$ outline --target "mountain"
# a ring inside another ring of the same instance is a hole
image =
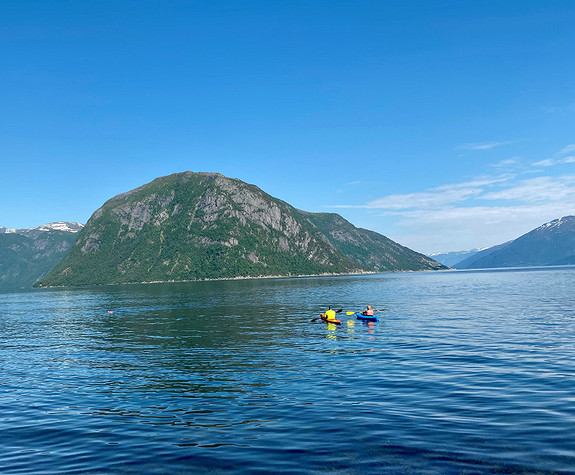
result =
[[[48,231],[59,231],[71,233],[76,233],[80,231],[84,226],[84,225],[80,223],[70,222],[55,222],[43,225],[31,229],[25,230],[16,230],[14,231],[24,235],[28,234],[41,232]]]
[[[459,269],[538,266],[561,265],[575,263],[575,216],[567,216],[547,223],[514,240],[482,251],[458,263],[454,267]]]
[[[399,245],[379,234],[356,228],[338,215],[305,212],[267,194],[257,187],[216,173],[183,172],[160,178],[138,188],[112,198],[93,214],[66,257],[39,282],[38,286],[70,286],[162,281],[176,281],[259,276],[287,276],[329,274],[392,270],[431,270],[445,268],[433,260]]]
[[[409,249],[376,232],[356,227],[337,214],[331,213],[310,213],[300,212],[325,234],[330,243],[351,260],[365,269],[376,272],[399,271],[437,270],[447,268],[432,259]]]
[[[77,235],[77,230],[81,229],[83,225],[76,223],[52,223],[35,228],[29,229],[14,229],[0,228],[0,290],[11,290],[31,288],[35,281],[45,274],[58,263],[70,248]]]
[[[430,254],[427,256],[446,266],[451,267],[465,259],[470,257],[480,252],[480,249],[471,249],[471,250],[436,253]]]
[[[30,237],[31,236],[35,236],[42,232],[51,231],[59,231],[71,233],[77,233],[83,228],[83,224],[79,223],[71,222],[54,222],[46,224],[34,228],[26,229],[11,229],[0,227],[0,234],[18,234]]]

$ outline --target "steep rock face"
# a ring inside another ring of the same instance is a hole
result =
[[[39,283],[43,286],[109,284],[134,282],[173,281],[259,276],[281,276],[360,272],[384,269],[367,256],[358,260],[339,246],[346,240],[323,233],[309,213],[302,212],[282,201],[272,197],[255,186],[214,173],[200,173],[184,172],[157,179],[146,185],[112,198],[93,214],[65,259]],[[339,217],[349,229],[354,228],[351,224]],[[396,263],[392,265],[393,270],[400,269]],[[416,265],[403,268],[415,269]]]
[[[512,241],[484,250],[454,266],[459,269],[538,266],[559,265],[575,262],[575,216],[567,216],[547,223]]]
[[[112,198],[91,217],[66,259],[41,281],[41,285],[77,285],[224,278],[241,276],[296,275],[363,271],[364,269],[347,259],[331,244],[319,236],[309,223],[301,223],[294,216],[294,208],[266,194],[256,187],[217,174],[185,172],[160,178],[139,188]]]

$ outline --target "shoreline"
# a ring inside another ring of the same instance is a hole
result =
[[[112,283],[100,284],[91,284],[72,286],[34,286],[30,289],[75,289],[93,287],[122,286],[123,285],[141,285],[156,284],[179,283],[209,282],[226,281],[250,280],[267,279],[294,279],[301,278],[324,277],[353,276],[381,274],[407,273],[424,272],[444,272],[457,270],[452,268],[445,269],[431,269],[409,270],[375,271],[363,271],[339,273],[306,274],[296,275],[242,276],[213,278],[182,280],[166,280],[133,282]]]
[[[418,271],[387,271],[382,272],[368,271],[357,271],[359,272],[336,273],[308,274],[295,275],[243,276],[230,277],[212,278],[184,280],[163,280],[153,281],[131,282],[96,284],[90,284],[74,286],[33,286],[32,289],[70,289],[92,287],[118,286],[125,285],[142,285],[155,284],[178,283],[210,282],[223,281],[249,280],[268,279],[286,279],[299,278],[322,277],[350,276],[355,275],[368,275],[380,273],[407,272],[420,272]]]

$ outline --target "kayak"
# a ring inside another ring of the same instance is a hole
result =
[[[322,314],[321,319],[322,321],[328,323],[337,324],[335,325],[340,325],[343,323],[339,320],[335,319],[329,319],[325,318]]]
[[[356,318],[359,320],[369,321],[376,322],[378,321],[378,317],[376,316],[369,316],[363,315],[359,313],[356,313]]]

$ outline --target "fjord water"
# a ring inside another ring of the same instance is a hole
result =
[[[187,473],[229,471],[256,472],[414,473],[575,472],[575,267],[552,268],[388,274],[353,276],[138,285],[70,290],[41,290],[1,295],[0,334],[0,473]],[[341,327],[310,321],[328,306],[358,311],[368,303],[379,309],[380,322],[367,326],[340,312]]]

